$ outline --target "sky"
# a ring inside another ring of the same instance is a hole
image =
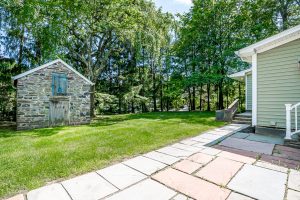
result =
[[[173,14],[188,12],[192,5],[192,0],[153,0],[158,8],[161,7],[164,12],[169,12]]]

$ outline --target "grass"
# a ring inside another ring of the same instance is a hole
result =
[[[102,168],[108,165],[139,154],[145,153],[176,141],[199,134],[201,132],[223,125],[223,123],[214,121],[214,113],[210,112],[173,112],[171,113],[155,113],[124,115],[104,116],[95,120],[91,125],[68,127],[63,127],[49,128],[26,131],[0,130],[0,198],[6,197],[18,193],[30,190],[44,185],[50,182],[61,180],[74,176]]]

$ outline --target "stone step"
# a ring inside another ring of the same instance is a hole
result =
[[[286,146],[294,148],[300,149],[300,141],[292,140],[285,140],[284,142],[284,146]]]
[[[247,121],[251,122],[253,120],[250,118],[240,117],[236,116],[235,118],[234,116],[234,120],[243,121]]]
[[[251,115],[239,114],[234,115],[237,117],[248,118],[250,118],[251,120],[252,116]]]
[[[245,121],[235,120],[236,119],[232,120],[232,123],[237,124],[247,124],[251,125],[251,121]]]

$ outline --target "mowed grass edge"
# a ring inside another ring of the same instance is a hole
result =
[[[17,131],[6,129],[0,131],[0,199],[18,193],[24,192],[50,183],[50,182],[62,180],[91,171],[98,170],[116,162],[118,162],[136,155],[148,152],[183,139],[200,134],[202,132],[224,125],[224,123],[215,121],[215,116],[214,112],[165,112],[161,113],[131,114],[124,115],[103,116],[96,119],[92,124],[81,126],[48,128],[26,131]]]

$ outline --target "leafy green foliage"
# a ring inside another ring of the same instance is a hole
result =
[[[140,85],[138,86],[133,87],[132,86],[131,91],[130,91],[124,95],[124,99],[126,103],[139,103],[137,104],[143,103],[147,103],[148,100],[149,99],[140,95],[139,94],[142,88],[142,86]]]
[[[118,100],[116,96],[103,93],[96,93],[95,96],[96,99],[95,106],[98,112],[98,114],[101,114],[105,112],[109,112],[111,113],[116,112],[117,108],[117,102]]]
[[[194,5],[189,12],[177,18],[156,8],[153,2],[148,0],[56,0],[48,1],[28,0],[24,1],[4,0],[0,2],[0,34],[1,50],[4,50],[4,57],[14,60],[17,68],[32,68],[59,57],[65,60],[96,84],[95,89],[92,93],[92,105],[100,106],[97,93],[112,95],[117,98],[111,101],[111,106],[101,106],[100,110],[119,113],[157,111],[178,109],[186,104],[190,110],[209,110],[222,109],[236,98],[241,98],[244,86],[235,87],[240,84],[230,81],[226,75],[250,67],[247,63],[241,61],[234,52],[239,49],[300,23],[300,4],[298,0],[193,0]],[[131,94],[141,86],[138,95]],[[132,98],[138,96],[147,98],[147,102],[141,98]]]
[[[190,110],[195,110],[198,98],[200,111],[204,108],[202,102],[206,103],[206,109],[222,109],[236,98],[241,98],[243,88],[239,87],[234,88],[237,84],[227,78],[227,75],[250,67],[249,65],[239,59],[234,52],[246,46],[270,36],[283,29],[285,29],[299,23],[299,17],[300,8],[296,0],[282,0],[278,1],[274,0],[217,0],[195,0],[191,11],[181,17],[174,48],[177,64],[174,70],[184,75],[182,87],[189,104]]]
[[[15,99],[16,92],[14,87],[13,86],[12,82],[11,77],[19,73],[20,73],[20,69],[17,66],[15,62],[11,59],[0,58],[0,120],[14,120],[16,112],[15,107],[16,102]]]

